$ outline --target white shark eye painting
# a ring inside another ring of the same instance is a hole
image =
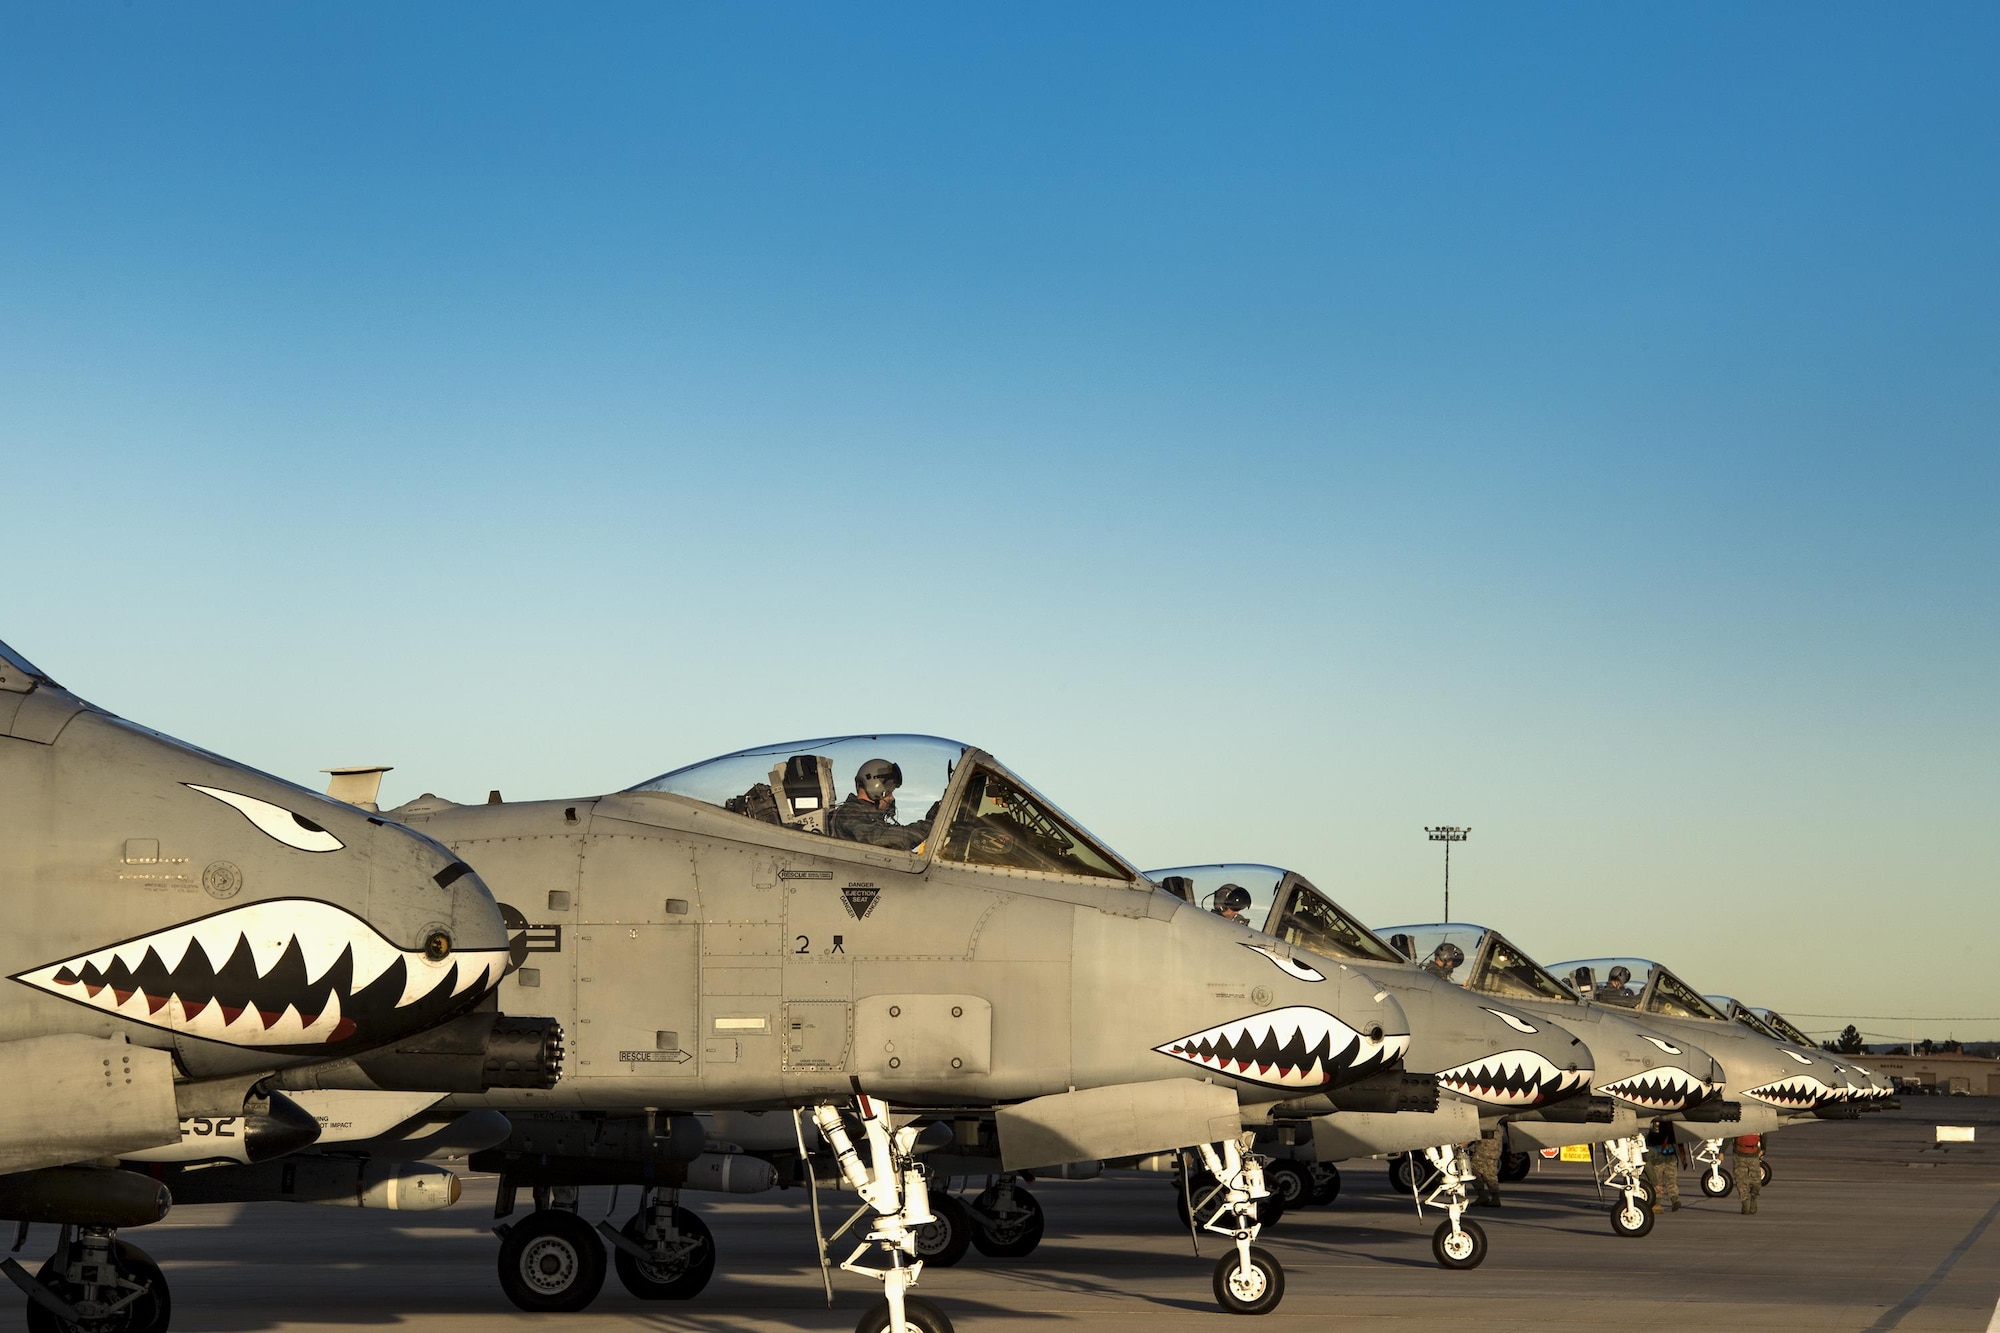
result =
[[[301,851],[322,853],[340,850],[344,844],[332,834],[317,824],[281,806],[247,795],[186,782],[190,789],[211,797],[238,810],[258,829],[279,842]]]
[[[1516,1015],[1486,1006],[1481,1006],[1489,1013],[1500,1019],[1515,1030],[1522,1033],[1531,1034],[1537,1033],[1539,1029]]]
[[[1324,974],[1315,968],[1295,958],[1260,945],[1246,942],[1243,947],[1267,959],[1288,975],[1296,979],[1311,982],[1321,982],[1325,980]]]

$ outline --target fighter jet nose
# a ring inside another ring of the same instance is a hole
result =
[[[245,1116],[244,1143],[246,1157],[253,1163],[284,1156],[311,1146],[320,1138],[321,1126],[315,1117],[281,1093],[269,1093],[269,1110]]]

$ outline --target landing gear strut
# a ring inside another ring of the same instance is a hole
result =
[[[1651,1198],[1642,1181],[1643,1164],[1646,1148],[1643,1136],[1634,1136],[1608,1140],[1605,1144],[1607,1162],[1603,1184],[1620,1195],[1610,1208],[1610,1223],[1615,1234],[1635,1238],[1648,1234],[1653,1227],[1655,1219],[1650,1206]]]
[[[1725,1198],[1735,1189],[1734,1175],[1722,1167],[1722,1150],[1724,1141],[1718,1138],[1705,1140],[1693,1154],[1694,1159],[1706,1169],[1700,1180],[1700,1187],[1704,1196],[1711,1198]]]
[[[884,1296],[859,1322],[856,1333],[952,1333],[951,1321],[934,1303],[906,1294],[920,1277],[925,1262],[917,1258],[918,1232],[937,1220],[930,1206],[924,1171],[912,1153],[919,1131],[915,1125],[891,1130],[886,1106],[864,1094],[856,1098],[856,1110],[870,1150],[866,1162],[859,1156],[838,1106],[823,1103],[813,1108],[813,1122],[837,1160],[844,1182],[875,1215],[874,1224],[840,1268],[882,1281]],[[859,1261],[873,1247],[879,1247],[887,1264],[873,1268]]]
[[[1446,1210],[1447,1217],[1433,1234],[1433,1255],[1440,1266],[1452,1270],[1466,1270],[1480,1266],[1487,1254],[1487,1238],[1479,1223],[1462,1218],[1467,1206],[1468,1183],[1473,1177],[1467,1156],[1461,1145],[1450,1144],[1423,1150],[1432,1174],[1424,1201]]]
[[[632,1295],[645,1300],[687,1300],[698,1294],[712,1277],[717,1253],[710,1231],[695,1213],[678,1205],[677,1190],[642,1193],[640,1207],[620,1230],[601,1221],[596,1228],[612,1246],[614,1263],[620,1281]]]
[[[15,1260],[7,1259],[5,1272],[29,1296],[25,1320],[30,1333],[166,1333],[171,1316],[171,1300],[167,1282],[157,1265],[140,1248],[116,1239],[112,1228],[63,1226],[56,1252],[31,1279]]]
[[[1233,1240],[1234,1250],[1219,1260],[1213,1275],[1213,1292],[1223,1309],[1234,1314],[1259,1315],[1273,1311],[1283,1299],[1284,1272],[1276,1257],[1252,1243],[1261,1232],[1260,1203],[1272,1197],[1266,1185],[1261,1159],[1245,1152],[1246,1140],[1232,1138],[1198,1148],[1204,1165],[1217,1184],[1193,1204],[1193,1214],[1203,1219],[1201,1228]]]
[[[969,1208],[975,1221],[970,1242],[985,1256],[1001,1258],[1020,1258],[1032,1253],[1044,1235],[1044,1216],[1040,1203],[1010,1175],[1002,1178],[975,1197]]]

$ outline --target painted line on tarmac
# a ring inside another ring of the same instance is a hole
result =
[[[1987,1333],[2000,1333],[2000,1299],[1996,1299],[1995,1311],[1987,1327]]]
[[[1866,1329],[1863,1333],[1885,1333],[1896,1328],[1905,1317],[1916,1309],[1944,1279],[2000,1213],[2000,1200],[1991,1207],[1923,1283]],[[2000,1304],[1996,1304],[1994,1321],[1989,1323],[1988,1333],[1995,1333],[2000,1327]]]

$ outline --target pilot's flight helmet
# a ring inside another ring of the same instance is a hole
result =
[[[1629,969],[1621,965],[1612,967],[1609,971],[1607,977],[1607,984],[1612,987],[1624,988],[1630,983],[1631,974]]]
[[[878,804],[891,796],[902,785],[903,777],[899,765],[881,758],[873,758],[861,765],[857,772],[855,780],[856,789]]]
[[[1225,883],[1215,893],[1215,910],[1219,913],[1230,910],[1243,911],[1249,908],[1252,900],[1249,892],[1241,886],[1233,883]]]
[[[1454,969],[1463,964],[1464,954],[1461,948],[1455,944],[1448,941],[1439,945],[1432,957],[1437,966],[1447,971]]]

